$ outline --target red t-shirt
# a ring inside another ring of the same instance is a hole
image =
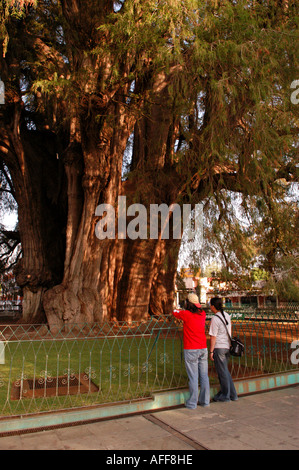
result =
[[[187,310],[174,310],[173,315],[177,318],[183,320],[183,333],[184,349],[203,349],[207,347],[207,344],[205,332],[205,324],[206,314],[203,310],[199,313],[193,313]]]

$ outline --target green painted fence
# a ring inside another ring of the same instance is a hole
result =
[[[86,325],[76,325],[52,332],[44,325],[2,325],[0,339],[0,416],[17,416],[40,412],[68,409],[98,404],[119,403],[129,400],[146,398],[159,391],[185,389],[188,385],[183,359],[182,324],[171,316],[160,320],[152,319],[147,322],[137,324],[113,323]],[[235,379],[252,378],[266,375],[298,370],[299,348],[298,319],[296,311],[248,312],[232,312],[233,324],[233,334],[239,336],[245,342],[245,355],[241,358],[231,358],[230,365],[232,374]],[[212,385],[218,382],[212,361],[209,365],[210,381]],[[209,318],[207,318],[206,326],[208,339]]]

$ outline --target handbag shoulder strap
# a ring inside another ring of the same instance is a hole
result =
[[[225,326],[226,328],[226,330],[230,340],[231,342],[231,337],[228,331],[227,327],[227,323],[225,322],[224,322],[223,318],[219,317],[221,316],[215,315],[216,317],[220,319]]]

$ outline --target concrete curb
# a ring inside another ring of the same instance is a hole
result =
[[[124,416],[156,411],[174,407],[182,406],[188,396],[188,389],[182,389],[156,393],[150,398],[135,400],[123,403],[115,403],[68,410],[64,410],[57,412],[45,412],[38,414],[4,418],[0,419],[0,436],[19,433],[34,432],[40,430],[69,426],[76,424],[81,424]],[[237,392],[239,396],[295,385],[299,383],[299,370],[282,374],[263,376],[234,381]],[[216,392],[218,387],[211,387],[211,398]]]

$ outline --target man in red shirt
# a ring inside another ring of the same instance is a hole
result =
[[[183,321],[183,331],[184,355],[185,365],[189,380],[189,386],[190,396],[186,402],[186,408],[195,409],[198,403],[201,406],[209,406],[210,400],[210,390],[208,372],[208,355],[205,331],[205,324],[206,314],[202,309],[196,294],[190,293],[187,298],[185,310],[176,310],[172,313],[175,317]],[[198,393],[198,383],[200,383],[200,393]]]

